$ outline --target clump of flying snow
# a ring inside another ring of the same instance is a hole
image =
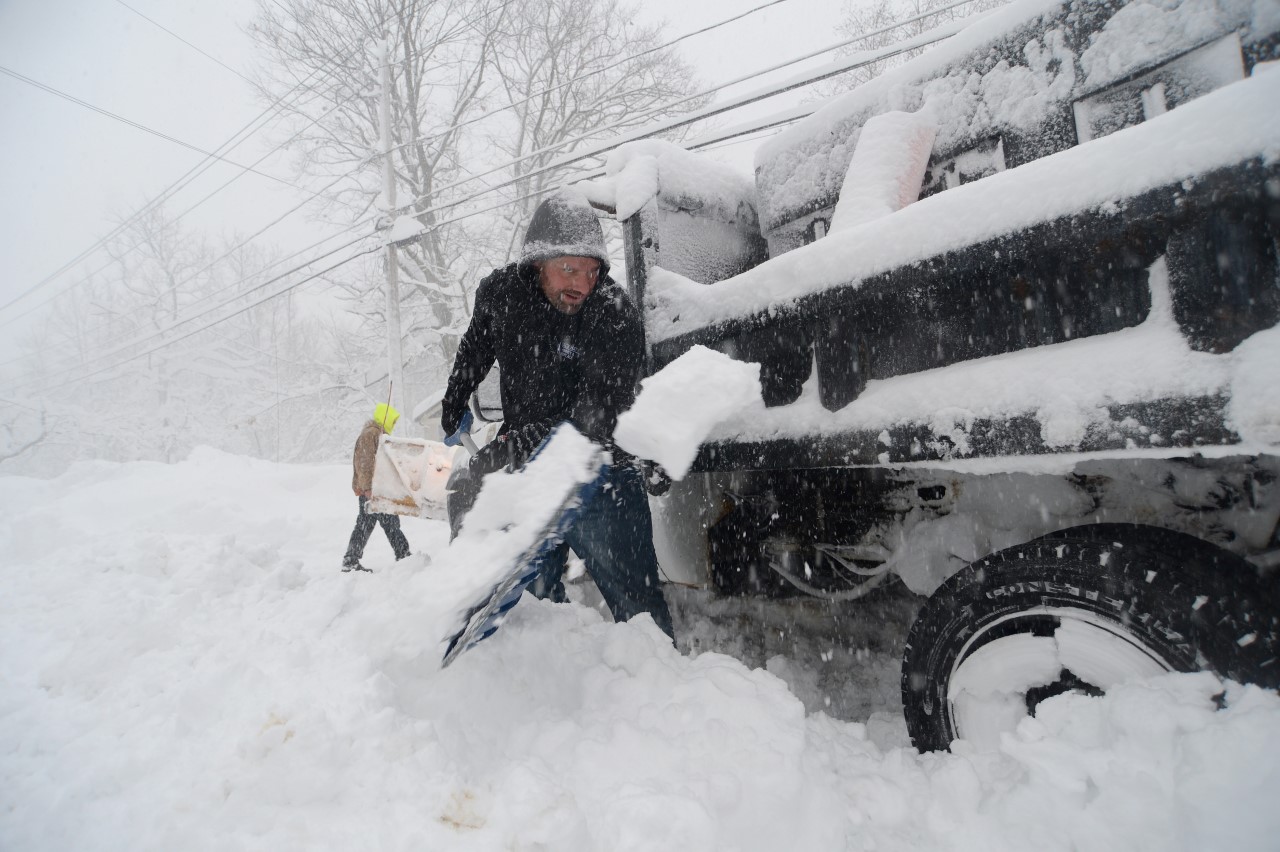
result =
[[[675,479],[683,479],[694,459],[701,444],[716,425],[761,399],[760,365],[744,363],[702,346],[694,346],[655,374],[643,380],[635,404],[619,417],[614,437],[620,447],[639,457],[656,461]]]
[[[79,464],[54,481],[0,476],[0,788],[0,848],[92,851],[96,850],[352,849],[591,850],[950,850],[959,842],[983,850],[1271,849],[1280,830],[1280,696],[1201,675],[1170,675],[1116,687],[1100,698],[1069,694],[1047,700],[992,752],[957,744],[953,753],[923,755],[879,739],[880,722],[842,722],[806,708],[777,673],[804,691],[815,687],[801,662],[771,656],[767,672],[718,653],[680,655],[647,617],[614,626],[586,606],[525,600],[498,633],[440,672],[433,642],[443,614],[431,604],[449,531],[440,521],[404,520],[415,555],[397,563],[377,531],[365,558],[373,574],[344,574],[337,570],[355,512],[348,465],[280,465],[201,449],[181,464]]]

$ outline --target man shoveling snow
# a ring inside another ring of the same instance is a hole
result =
[[[486,476],[523,463],[559,423],[567,421],[588,438],[611,451],[613,461],[600,494],[588,504],[560,544],[542,559],[540,575],[529,588],[539,597],[562,601],[566,599],[562,580],[569,548],[580,555],[616,621],[624,621],[647,611],[663,631],[674,638],[671,616],[660,587],[650,512],[637,460],[614,444],[611,436],[620,413],[632,404],[645,353],[640,316],[625,292],[608,276],[609,264],[601,228],[593,210],[580,194],[562,193],[543,202],[532,217],[519,262],[495,270],[479,284],[472,320],[461,341],[443,402],[443,433],[457,438],[468,429],[467,402],[496,361],[499,366],[504,423],[497,437],[472,458],[467,472],[455,478],[449,509],[452,532],[457,536]]]

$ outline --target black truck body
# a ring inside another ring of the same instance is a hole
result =
[[[659,175],[652,198],[622,218],[630,289],[646,310],[652,372],[699,344],[762,366],[763,408],[721,427],[657,513],[659,548],[667,572],[735,594],[805,593],[837,600],[854,598],[896,573],[924,602],[904,660],[903,688],[909,727],[918,747],[946,747],[956,736],[979,736],[998,701],[974,687],[976,664],[1019,637],[1068,636],[1064,623],[1096,633],[1113,657],[1136,651],[1130,677],[1156,670],[1210,668],[1225,676],[1280,687],[1280,609],[1275,568],[1280,562],[1280,366],[1269,362],[1280,319],[1280,131],[1256,106],[1280,103],[1266,67],[1280,56],[1280,13],[1263,20],[1253,3],[1164,0],[1158,3],[1021,0],[985,18],[941,46],[832,102],[757,154],[753,190],[737,197]],[[936,129],[917,200],[869,224],[838,228],[840,193],[863,126],[878,114],[934,113]],[[1087,341],[1108,343],[1161,323],[1181,338],[1187,362],[1222,370],[1220,382],[1143,381],[1142,363],[1115,363],[1117,392],[1062,382]],[[886,408],[879,418],[867,397],[892,402],[897,389],[947,388],[1021,364],[1044,373],[1044,385],[1026,406],[969,404],[958,412]],[[1104,688],[1115,675],[1064,662],[1057,680],[1010,685],[999,694],[1030,711],[1055,690]],[[1089,416],[1054,421],[1057,397]]]

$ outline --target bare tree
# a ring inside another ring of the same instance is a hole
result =
[[[48,438],[50,431],[47,414],[44,410],[31,409],[11,403],[0,401],[0,464],[16,459],[41,444]]]
[[[276,298],[253,308],[262,291],[254,290],[271,276],[272,254],[227,236],[231,248],[210,243],[157,211],[133,220],[107,248],[116,261],[73,295],[57,300],[48,318],[27,344],[32,354],[16,386],[22,392],[13,417],[0,423],[13,445],[26,450],[21,462],[38,468],[34,455],[53,469],[79,457],[176,460],[198,443],[269,457],[298,458],[296,433],[305,432],[316,418],[316,399],[327,393],[326,403],[344,406],[358,396],[358,387],[346,379],[334,351],[288,298]],[[174,322],[225,302],[226,309],[175,327]],[[225,320],[184,339],[174,339],[223,315]],[[318,442],[307,442],[309,457],[324,457]],[[37,428],[34,412],[40,412],[43,425]],[[39,433],[40,441],[18,440]]]
[[[458,125],[478,108],[496,32],[509,4],[500,0],[283,0],[263,3],[250,32],[272,61],[259,84],[263,96],[287,109],[302,172],[332,182],[326,216],[345,225],[393,213],[380,208],[383,164],[379,122],[379,79],[383,60],[391,66],[392,157],[402,215],[413,216],[426,227],[418,241],[398,253],[405,287],[402,296],[406,357],[411,361],[435,349],[439,358],[441,332],[454,328],[467,309],[462,282],[470,246],[458,228],[438,227],[439,188],[465,177],[461,147],[466,134]],[[381,272],[364,263],[352,273],[332,280],[347,291],[355,312],[365,318],[369,338],[382,339]]]
[[[451,360],[469,317],[466,291],[488,269],[509,257],[543,188],[564,178],[566,171],[534,174],[573,147],[562,143],[578,137],[598,139],[620,131],[607,125],[634,126],[671,112],[662,105],[693,90],[692,73],[669,51],[657,50],[620,64],[618,60],[659,44],[659,29],[632,25],[634,10],[607,0],[264,0],[252,33],[274,62],[261,86],[264,97],[286,99],[304,172],[336,181],[327,213],[348,223],[375,212],[382,186],[378,145],[378,43],[392,45],[392,137],[400,212],[418,220],[426,228],[416,244],[399,253],[405,354],[411,374],[431,385]],[[383,272],[371,261],[334,278],[366,325],[369,363],[375,363],[385,321],[380,293]],[[485,190],[484,173],[496,174],[491,183],[515,182],[514,187],[468,202],[469,197]],[[505,197],[510,203],[498,212],[483,212]]]
[[[513,256],[528,220],[546,188],[583,169],[581,165],[547,171],[547,166],[573,149],[702,105],[707,98],[687,99],[697,89],[693,70],[670,49],[660,49],[662,28],[635,26],[636,10],[616,0],[532,0],[517,5],[506,18],[493,55],[501,95],[515,106],[489,134],[495,149],[514,161],[509,173],[515,182],[507,194],[513,201],[501,214],[506,223],[505,245],[495,262]]]

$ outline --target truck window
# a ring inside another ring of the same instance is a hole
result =
[[[1123,79],[1076,101],[1073,106],[1078,142],[1084,143],[1147,120],[1244,77],[1243,57],[1239,35],[1232,34],[1183,54],[1150,71]]]

